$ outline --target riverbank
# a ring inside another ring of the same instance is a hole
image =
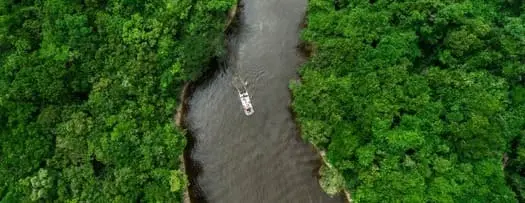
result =
[[[195,173],[195,169],[187,164],[186,160],[189,156],[188,148],[192,149],[191,145],[193,145],[193,139],[191,135],[188,131],[184,120],[186,116],[188,109],[188,101],[191,95],[195,88],[199,83],[207,77],[212,74],[206,73],[195,81],[190,81],[184,84],[182,91],[179,98],[180,103],[176,110],[174,118],[175,125],[179,128],[179,130],[183,131],[187,141],[187,145],[185,150],[183,154],[179,157],[180,163],[180,169],[185,172],[186,176],[188,179],[187,183],[191,184],[190,180],[189,175]],[[228,17],[223,32],[227,31],[235,20],[239,6],[240,1],[236,1],[234,5],[228,12]],[[190,189],[191,185],[186,185],[183,194],[183,203],[191,203],[192,196],[195,198],[199,195],[192,195]],[[216,67],[211,67],[209,71],[215,71]]]
[[[329,163],[326,157],[326,151],[322,150],[313,142],[305,138],[304,140],[312,145],[315,151],[321,159],[322,165],[318,172],[319,178],[319,183],[325,192],[330,195],[335,195],[341,192],[345,195],[345,201],[350,203],[352,202],[351,195],[350,191],[345,188],[344,185],[337,186],[337,188],[327,188],[327,185],[331,185],[329,175],[323,173],[322,167],[327,167],[329,171],[337,176],[342,178],[341,173]],[[314,44],[302,40],[299,44],[298,48],[303,56],[308,59],[308,60],[316,54],[316,48]],[[301,127],[301,123],[297,119],[297,114],[294,110],[293,106],[290,106],[294,121],[298,129],[299,136],[303,139],[302,132]],[[307,12],[301,24],[301,29],[304,30],[308,28],[308,23],[307,18],[308,14]],[[298,83],[302,82],[300,76],[298,80],[291,82],[294,83]],[[293,92],[289,87],[290,93],[292,96],[292,103],[294,99]],[[343,185],[345,180],[336,180],[339,181],[343,181]]]
[[[321,167],[319,167],[317,172],[319,185],[320,185],[324,192],[332,196],[337,195],[342,192],[344,195],[344,200],[348,203],[352,203],[351,193],[342,185],[337,184],[336,188],[330,187],[331,183],[329,175],[322,172],[327,170],[323,170],[323,167],[328,167],[329,173],[335,174],[335,176],[342,178],[341,173],[329,163],[326,157],[326,152],[320,149],[312,142],[302,137],[302,130],[300,122],[298,122],[297,118],[297,114],[294,110],[292,106],[290,106],[290,110],[292,114],[294,122],[297,127],[299,137],[310,144],[315,152],[320,158],[321,162]],[[304,52],[303,47],[313,47],[303,42],[299,48]],[[309,49],[310,52],[304,53],[304,54],[309,56],[313,53],[314,49]],[[293,95],[293,93],[290,88],[290,93]],[[296,81],[296,82],[300,82],[300,79]],[[335,180],[338,181],[345,181],[343,180]],[[293,96],[292,97],[293,102]]]
[[[179,130],[184,131],[184,125],[183,120],[184,116],[187,111],[187,99],[189,95],[189,91],[191,84],[191,82],[187,82],[183,87],[183,89],[180,95],[180,102],[181,102],[177,108],[176,113],[174,118],[175,124],[179,129]],[[184,186],[183,199],[183,203],[191,203],[188,188],[187,186]],[[179,165],[180,170],[185,172],[186,175],[186,163],[184,157],[184,153],[179,156],[180,163],[180,167]]]

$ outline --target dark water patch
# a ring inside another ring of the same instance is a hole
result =
[[[195,146],[195,137],[191,133],[191,131],[186,131],[185,135],[186,137],[187,143],[183,153],[183,156],[185,164],[185,173],[187,174],[189,183],[188,190],[190,201],[194,203],[207,203],[207,201],[202,190],[199,186],[197,181],[197,177],[202,173],[202,167],[198,160],[192,159],[192,150]],[[188,102],[191,98],[192,94],[198,86],[208,84],[211,78],[216,77],[224,66],[220,64],[224,64],[225,58],[213,57],[210,61],[206,70],[199,78],[194,81],[189,83],[187,95],[182,96],[188,98],[182,98],[183,104],[183,110],[182,114],[185,115],[190,109]],[[188,129],[187,123],[186,119],[182,119],[181,126],[180,127],[184,129]]]
[[[187,133],[186,135],[187,141],[186,149],[184,151],[183,155],[186,163],[185,168],[189,183],[188,190],[190,201],[194,203],[205,203],[207,202],[205,198],[204,194],[202,190],[198,185],[197,178],[202,171],[202,167],[198,161],[192,159],[192,150],[195,145],[195,140],[191,134]]]

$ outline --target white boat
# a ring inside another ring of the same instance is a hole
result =
[[[241,78],[235,77],[233,81],[232,80],[232,84],[237,91],[241,102],[244,113],[248,116],[252,115],[254,112],[254,111],[249,94],[248,94],[246,86],[247,86],[247,82],[242,82]]]
[[[239,95],[242,105],[244,112],[248,117],[254,113],[253,105],[252,107],[251,101],[249,95],[247,91],[239,91]]]

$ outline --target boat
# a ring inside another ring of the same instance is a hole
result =
[[[239,95],[241,102],[245,115],[249,116],[253,114],[254,112],[253,106],[252,106],[251,102],[250,97],[247,91],[239,91]]]
[[[233,87],[237,90],[242,106],[244,112],[246,116],[250,116],[251,115],[254,113],[254,109],[252,105],[251,100],[246,87],[247,86],[247,82],[243,82],[241,78],[235,77],[233,81],[232,82]]]

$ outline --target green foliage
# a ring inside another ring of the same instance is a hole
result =
[[[40,169],[37,175],[33,177],[30,178],[31,187],[32,187],[31,199],[32,201],[36,201],[41,199],[45,199],[49,198],[49,193],[53,186],[52,185],[52,180],[49,176],[47,170],[43,169]]]
[[[344,186],[344,180],[340,173],[336,170],[326,166],[322,166],[320,169],[321,179],[319,180],[320,184],[324,191],[325,191],[330,195],[334,195],[341,191],[341,190]]]
[[[342,174],[346,189],[350,191],[355,202],[508,202],[525,201],[525,181],[521,156],[525,118],[523,79],[525,59],[524,4],[517,1],[483,1],[479,0],[457,1],[442,0],[428,1],[351,1],[311,0],[309,4],[308,25],[302,34],[303,39],[315,47],[313,57],[301,69],[302,82],[291,85],[294,96],[293,106],[302,127],[303,137],[327,152],[327,160]],[[502,161],[505,153],[509,153],[509,163],[505,170]]]
[[[182,84],[200,76],[212,56],[222,54],[223,31],[228,9],[234,4],[235,0],[207,1],[153,1],[149,0],[127,1],[116,0],[104,1],[93,0],[79,1],[53,0],[24,1],[2,0],[0,4],[0,136],[0,202],[179,202],[187,180],[179,168],[179,158],[185,145],[184,134],[174,128],[172,118]]]

